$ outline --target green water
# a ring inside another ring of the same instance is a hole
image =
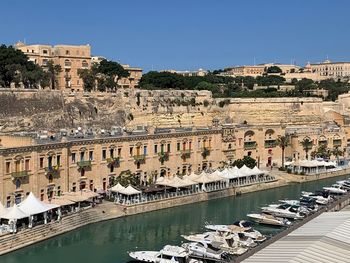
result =
[[[301,191],[314,191],[345,177],[339,177],[315,182],[291,185],[279,188],[246,194],[239,196],[220,199],[142,214],[86,226],[77,230],[0,257],[0,263],[37,263],[41,262],[60,263],[85,263],[89,262],[104,263],[123,263],[129,260],[127,251],[136,250],[157,250],[166,244],[182,244],[180,235],[204,231],[203,225],[207,222],[218,224],[231,224],[234,220],[243,219],[249,212],[258,212],[261,206],[275,202],[280,199],[287,198],[291,199],[299,197]],[[272,234],[279,230],[262,226],[256,228],[266,234]]]

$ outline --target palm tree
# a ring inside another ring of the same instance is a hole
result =
[[[54,64],[53,60],[51,60],[47,62],[47,72],[50,82],[51,88],[54,89],[56,88],[58,84],[57,81],[57,76],[61,71],[62,73],[62,67],[60,65]]]
[[[282,152],[282,168],[284,168],[284,159],[285,159],[284,155],[285,149],[289,144],[290,139],[289,136],[279,136],[277,140],[277,143],[280,148],[281,148]]]
[[[313,144],[313,143],[310,139],[306,137],[306,139],[305,137],[301,143],[301,145],[302,145],[306,155],[306,159],[308,159],[308,153],[310,149],[311,151]]]
[[[337,146],[333,149],[332,154],[336,157],[338,165],[339,163],[339,156],[342,156],[343,154],[343,150],[342,152],[339,148],[339,146]]]

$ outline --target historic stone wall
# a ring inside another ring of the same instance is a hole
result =
[[[317,98],[277,98],[255,99],[232,99],[221,108],[219,102],[224,99],[213,99],[209,91],[197,91],[175,90],[166,91],[126,90],[120,90],[116,93],[65,93],[58,91],[16,91],[2,89],[0,93],[0,132],[5,132],[25,130],[29,131],[46,130],[57,130],[61,128],[73,129],[79,126],[83,127],[108,128],[113,125],[130,127],[143,126],[165,127],[192,126],[211,126],[214,118],[221,123],[276,124],[318,124],[322,121],[333,118],[336,114],[344,114],[346,107],[339,103],[325,102]],[[348,101],[344,97],[342,101]]]

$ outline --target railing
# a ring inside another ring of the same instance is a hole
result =
[[[333,146],[341,146],[342,142],[341,140],[333,140]]]
[[[12,172],[11,175],[13,178],[20,178],[28,176],[28,172],[29,171],[26,170],[22,171]]]
[[[249,150],[256,149],[257,145],[258,144],[254,141],[250,142],[244,142],[244,148],[245,150]]]
[[[181,153],[181,157],[182,159],[186,159],[191,157],[191,150],[182,150]]]
[[[159,192],[155,194],[147,194],[143,193],[131,199],[126,199],[116,195],[114,201],[116,203],[127,205],[141,204],[174,198],[188,196],[200,193],[208,193],[228,189],[238,187],[242,187],[256,184],[265,183],[276,181],[276,178],[272,176],[264,176],[264,177],[252,179],[248,178],[237,178],[237,181],[229,184],[224,181],[220,181],[208,184],[203,189],[195,186],[189,189],[184,189],[173,192]]]
[[[265,148],[273,148],[277,146],[277,144],[276,140],[265,140]]]
[[[112,158],[107,158],[106,160],[108,165],[111,166],[112,166],[116,167],[120,165],[120,157],[110,157]]]
[[[212,149],[208,147],[204,147],[202,150],[202,156],[204,159],[208,156],[210,155],[211,150]]]
[[[160,152],[159,154],[158,152],[159,160],[162,164],[163,162],[164,164],[164,162],[169,160],[169,152]]]
[[[44,168],[45,172],[48,174],[56,174],[59,170],[59,165],[55,165],[53,166],[49,166]]]
[[[146,157],[146,155],[144,154],[140,154],[142,155],[135,155],[133,156],[136,163],[137,162],[144,162]]]
[[[92,165],[90,160],[88,161],[83,161],[77,162],[78,167],[79,169],[86,168],[90,168]]]

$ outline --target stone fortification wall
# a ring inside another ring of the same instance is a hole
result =
[[[335,114],[325,114],[325,112],[338,112],[345,108],[338,103],[326,103],[317,98],[280,98],[258,99],[241,99],[235,98],[220,104],[223,99],[213,99],[210,92],[204,91],[171,90],[167,91],[125,90],[120,90],[116,93],[66,93],[58,91],[17,91],[1,89],[0,94],[0,132],[50,130],[57,130],[63,128],[69,129],[79,127],[85,127],[108,128],[113,125],[130,127],[143,126],[165,127],[192,126],[211,126],[215,118],[221,123],[275,124],[318,124],[327,117]]]

